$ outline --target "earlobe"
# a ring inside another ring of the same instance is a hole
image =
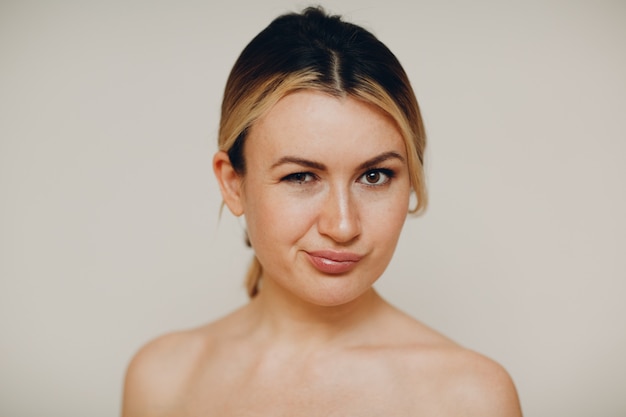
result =
[[[242,178],[234,169],[226,152],[222,151],[218,151],[213,158],[213,168],[224,202],[235,216],[240,216],[244,213],[243,206],[242,183]]]

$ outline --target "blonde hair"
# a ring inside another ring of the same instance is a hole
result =
[[[234,169],[242,177],[247,173],[243,151],[248,131],[255,122],[283,97],[290,93],[305,89],[318,90],[337,97],[350,96],[371,104],[392,117],[401,133],[406,147],[411,185],[417,199],[416,206],[408,211],[413,214],[421,213],[427,206],[427,195],[423,168],[426,136],[416,97],[406,74],[398,60],[388,48],[373,35],[361,27],[341,20],[339,16],[328,15],[320,8],[307,8],[301,14],[293,13],[280,16],[254,38],[244,49],[234,65],[226,84],[222,106],[218,142],[219,149],[227,152]],[[260,280],[263,272],[262,266],[255,255],[247,273],[246,286],[249,296],[253,297],[258,293]]]

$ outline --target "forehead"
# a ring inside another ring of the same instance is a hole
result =
[[[257,152],[284,154],[288,152],[328,154],[347,154],[369,157],[373,154],[392,150],[405,155],[404,141],[394,120],[388,115],[373,105],[349,96],[337,97],[321,92],[312,90],[302,90],[283,97],[266,113],[254,123],[250,130],[246,146],[252,152],[246,152],[247,158]]]

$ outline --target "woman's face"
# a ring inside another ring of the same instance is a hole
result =
[[[245,215],[250,240],[264,271],[263,277],[305,301],[324,306],[339,305],[353,300],[366,292],[384,271],[390,261],[407,214],[410,190],[406,151],[402,137],[392,119],[372,106],[352,98],[336,98],[320,92],[306,90],[291,94],[282,99],[265,115],[252,126],[245,145],[246,172],[240,196],[240,205]]]

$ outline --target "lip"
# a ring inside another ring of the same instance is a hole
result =
[[[336,275],[346,273],[353,269],[362,258],[362,256],[351,252],[342,252],[327,250],[322,250],[320,251],[316,251],[306,252],[309,260],[314,267],[319,271],[325,274]]]

